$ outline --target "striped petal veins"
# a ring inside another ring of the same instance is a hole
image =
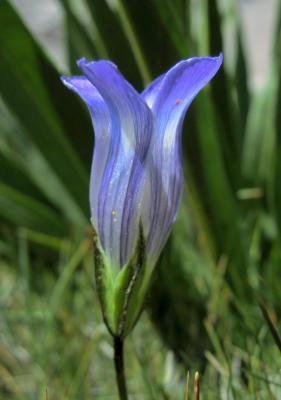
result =
[[[181,132],[185,114],[192,100],[217,72],[222,62],[222,55],[218,57],[200,57],[182,61],[151,83],[143,93],[139,94],[124,78],[113,63],[106,61],[88,62],[82,59],[77,62],[83,76],[62,77],[63,83],[81,97],[89,109],[95,133],[95,140],[90,182],[90,202],[92,222],[105,252],[113,266],[122,267],[128,262],[134,253],[141,221],[146,243],[148,264],[154,265],[167,239],[178,209],[183,183],[181,152]]]

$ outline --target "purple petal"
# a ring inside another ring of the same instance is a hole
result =
[[[158,94],[159,90],[161,86],[162,81],[165,76],[165,74],[163,74],[161,75],[150,83],[147,88],[143,91],[141,95],[143,99],[145,99],[146,102],[149,107],[152,108]]]
[[[91,213],[93,221],[97,221],[97,208],[99,187],[100,187],[103,176],[103,172],[106,166],[106,163],[110,148],[111,142],[111,138],[109,126],[110,126],[110,116],[109,111],[105,103],[99,93],[86,77],[82,76],[67,77],[63,76],[62,81],[69,89],[73,91],[81,97],[89,108],[90,113],[95,132],[95,149],[93,157],[90,187]],[[96,222],[94,225],[97,226]]]
[[[119,72],[115,65],[107,61],[87,62],[83,59],[77,63],[86,77],[78,83],[78,78],[69,78],[65,83],[72,89],[77,92],[89,107],[92,117],[95,133],[95,145],[91,175],[90,192],[90,200],[93,223],[99,235],[102,245],[114,265],[121,266],[127,262],[134,250],[139,230],[140,206],[139,196],[144,174],[144,162],[147,155],[153,127],[153,115],[141,97],[123,77]],[[72,87],[69,86],[71,81]]]
[[[222,62],[222,54],[218,57],[195,57],[177,64],[165,74],[152,83],[143,93],[143,97],[153,112],[156,122],[155,134],[150,145],[150,152],[147,160],[150,179],[146,179],[145,199],[142,214],[143,224],[147,227],[148,250],[152,258],[156,260],[168,236],[172,224],[175,218],[178,207],[183,185],[181,147],[181,136],[182,126],[185,114],[190,104],[196,95],[210,80],[217,72]]]

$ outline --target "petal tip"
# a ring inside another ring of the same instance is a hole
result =
[[[85,57],[83,57],[79,58],[76,62],[77,66],[80,68],[84,65],[88,63],[88,62]]]
[[[216,58],[221,66],[222,63],[223,61],[224,56],[223,58],[223,54],[221,51],[218,56]]]
[[[103,59],[95,61],[96,60],[87,60],[84,56],[76,61],[77,66],[83,71],[83,69],[94,68],[97,66],[106,67],[110,67],[118,71],[118,68],[116,64],[109,60],[105,60]]]
[[[61,78],[60,79],[63,84],[67,87],[71,86],[70,85],[70,80],[71,78],[67,76],[63,75],[59,77]]]

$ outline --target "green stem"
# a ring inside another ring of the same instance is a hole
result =
[[[124,367],[123,346],[124,343],[122,339],[118,337],[114,337],[114,361],[116,376],[117,383],[119,395],[120,400],[128,400],[128,396],[127,391],[125,373]]]

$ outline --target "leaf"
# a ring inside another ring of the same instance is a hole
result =
[[[276,73],[276,101],[274,109],[274,119],[273,123],[274,125],[273,129],[276,136],[274,146],[274,173],[272,179],[272,200],[274,211],[278,221],[279,229],[281,229],[281,188],[280,184],[281,168],[281,116],[280,112],[281,106],[281,64],[280,60],[281,52],[281,2],[279,2],[278,8],[279,14],[278,12],[279,17],[277,22],[275,39],[274,48],[274,65],[276,69],[272,71]]]
[[[61,236],[66,234],[65,226],[60,221],[60,215],[42,203],[14,189],[3,183],[0,183],[0,214],[2,218],[18,226],[23,226],[49,234]]]
[[[248,185],[265,185],[271,174],[273,166],[271,160],[273,160],[275,137],[274,122],[276,91],[276,84],[272,75],[266,87],[260,93],[256,95],[251,104],[248,118],[246,126],[244,143],[242,157],[242,171]]]
[[[101,40],[109,58],[117,65],[119,69],[126,78],[134,87],[141,88],[142,77],[139,69],[136,63],[133,52],[121,25],[117,14],[115,10],[109,6],[106,0],[86,0],[93,19],[93,22],[98,32],[97,41]]]
[[[0,92],[8,106],[17,117],[31,139],[40,150],[47,163],[51,165],[57,175],[61,185],[65,187],[84,215],[88,214],[88,205],[87,194],[88,178],[84,167],[69,142],[68,137],[78,150],[82,147],[87,151],[88,157],[83,150],[83,157],[89,160],[90,146],[81,146],[81,131],[83,136],[83,142],[87,141],[87,123],[81,112],[81,107],[77,99],[69,94],[59,81],[59,75],[30,35],[8,2],[0,2],[0,44],[2,51],[0,70],[1,75],[6,77],[0,81]],[[81,213],[81,222],[83,218]]]
[[[163,24],[162,20],[153,1],[150,2],[149,7],[145,7],[139,0],[117,0],[117,10],[124,30],[134,52],[136,60],[139,66],[142,65],[143,75],[146,85],[153,78],[161,74],[179,60],[179,54],[172,41],[171,38]],[[173,31],[173,24],[168,28]]]
[[[72,72],[77,72],[77,68],[76,61],[82,57],[89,59],[96,59],[98,56],[98,50],[95,46],[94,42],[87,32],[86,28],[79,20],[75,14],[72,10],[68,0],[60,0],[65,12],[65,18],[68,52],[69,64]]]
[[[237,34],[237,42],[238,50],[236,66],[235,71],[235,80],[234,84],[237,91],[237,97],[240,116],[241,122],[241,127],[243,134],[243,138],[244,136],[245,128],[249,110],[250,106],[250,102],[248,86],[248,79],[247,68],[243,46],[242,41],[240,28]]]
[[[36,199],[42,201],[50,207],[51,203],[55,207],[61,210],[61,223],[69,227],[69,220],[76,226],[76,232],[80,226],[79,232],[85,228],[85,219],[81,213],[80,207],[75,202],[65,187],[61,183],[58,177],[50,164],[49,165],[38,149],[27,136],[24,129],[2,103],[0,103],[0,127],[1,131],[0,142],[0,151],[2,159],[2,169],[0,176],[10,185],[29,195],[36,196]]]
[[[154,0],[153,2],[157,11],[159,17],[162,21],[163,27],[165,27],[166,33],[169,36],[174,48],[172,51],[173,54],[177,48],[178,55],[182,58],[186,58],[188,54],[192,56],[193,50],[192,51],[193,46],[190,25],[188,22],[189,18],[188,14],[189,14],[190,7],[189,0],[176,0],[171,2],[170,0]],[[168,53],[165,57],[170,57]]]
[[[44,198],[36,186],[32,184],[31,180],[26,176],[21,169],[17,167],[13,161],[3,154],[0,153],[0,182],[5,184],[18,191],[37,199],[45,200]]]
[[[265,304],[260,300],[258,300],[258,304],[260,308],[266,323],[267,323],[268,327],[275,342],[280,352],[281,352],[281,337],[277,329],[274,324]]]
[[[231,184],[237,187],[240,173],[239,165],[239,161],[241,150],[243,134],[241,124],[240,116],[236,105],[231,94],[234,88],[233,88],[224,68],[225,61],[216,78],[212,82],[211,86],[213,95],[213,100],[216,108],[216,112],[222,125],[219,131],[220,135],[220,139],[226,155],[225,160],[228,173],[231,179]],[[217,0],[213,2],[207,2],[208,11],[207,16],[209,24],[209,53],[212,55],[216,55],[223,51],[223,42],[221,28],[222,18],[220,17]]]
[[[210,93],[205,89],[204,93],[199,94],[194,103],[195,115],[190,113],[187,117],[187,123],[189,123],[189,129],[194,132],[188,139],[189,146],[188,155],[190,156],[189,161],[189,166],[195,179],[199,195],[198,196],[203,205],[206,217],[210,226],[211,236],[208,240],[210,243],[215,242],[216,250],[216,258],[212,261],[216,263],[222,255],[226,255],[231,263],[231,267],[227,270],[227,274],[232,283],[238,291],[241,287],[239,281],[239,277],[247,259],[247,255],[244,245],[246,238],[242,231],[241,210],[236,202],[236,198],[227,174],[222,152],[222,146],[219,139],[219,128],[214,107],[211,101]]]

